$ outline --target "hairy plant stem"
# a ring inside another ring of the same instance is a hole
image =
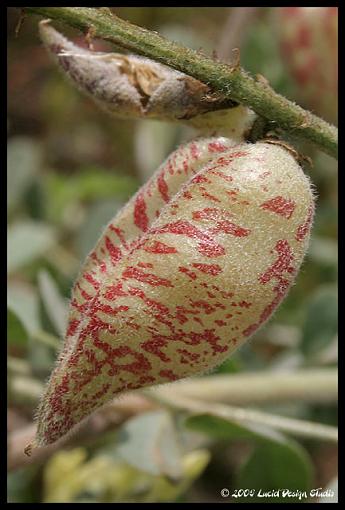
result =
[[[184,47],[168,40],[156,33],[134,25],[117,17],[107,8],[63,7],[25,7],[24,13],[36,14],[63,22],[88,34],[92,29],[92,36],[104,39],[132,52],[145,56],[191,76],[208,85],[214,93],[248,106],[258,114],[295,137],[309,141],[328,154],[336,158],[338,146],[338,129],[275,92],[264,80],[256,79],[252,77],[240,67],[239,63],[231,65],[217,61],[193,50]]]

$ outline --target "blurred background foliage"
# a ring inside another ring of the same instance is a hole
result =
[[[99,237],[104,226],[173,149],[191,134],[186,128],[150,121],[115,120],[100,111],[64,79],[48,58],[38,39],[37,17],[28,17],[15,39],[19,10],[8,8],[8,369],[8,436],[30,426],[42,385],[50,373],[63,336],[70,289],[83,259]],[[9,502],[162,502],[166,501],[221,502],[220,489],[251,488],[272,489],[282,487],[303,490],[330,485],[337,473],[337,450],[334,445],[317,440],[296,440],[275,434],[265,435],[208,415],[192,415],[159,407],[135,413],[86,443],[76,437],[69,447],[61,448],[43,460],[10,468],[8,482]],[[313,168],[307,167],[317,196],[317,210],[310,250],[295,285],[275,316],[252,340],[215,371],[224,374],[255,372],[292,372],[304,367],[335,367],[337,360],[337,169],[335,160],[301,143],[297,148],[313,159]],[[241,63],[247,71],[264,75],[274,89],[292,99],[296,99],[296,91],[279,52],[269,10],[261,7],[250,14],[230,47],[226,45],[237,8],[113,8],[120,17],[159,32],[174,40],[210,55],[222,43],[223,58],[232,59],[231,47],[241,48]],[[270,412],[336,426],[336,406],[293,402],[268,406]],[[62,31],[82,45],[86,43],[80,34],[63,26]],[[96,50],[111,50],[108,44],[97,40]]]

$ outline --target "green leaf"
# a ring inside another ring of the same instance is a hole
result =
[[[21,319],[11,307],[7,307],[7,336],[9,344],[21,347],[26,347],[28,340],[28,333]]]
[[[173,479],[177,479],[182,476],[182,455],[175,427],[170,414],[165,411],[157,411],[143,414],[127,421],[120,431],[118,437],[119,443],[116,449],[117,453],[130,465],[153,475],[165,475]]]
[[[190,429],[207,434],[210,437],[218,439],[236,440],[241,439],[249,439],[281,442],[285,442],[285,437],[274,429],[257,424],[240,425],[234,422],[217,417],[210,414],[196,414],[185,419],[185,426]]]
[[[8,288],[8,294],[7,298],[9,307],[15,312],[22,322],[29,334],[29,351],[28,358],[33,369],[33,373],[39,376],[42,375],[47,376],[52,366],[56,353],[53,346],[53,342],[45,339],[49,335],[42,330],[41,325],[41,320],[39,312],[39,301],[36,289],[25,284],[11,283]],[[45,341],[39,341],[38,337],[44,337]]]
[[[313,467],[310,459],[306,451],[298,444],[290,440],[282,444],[268,443],[257,447],[242,467],[238,473],[236,487],[239,489],[255,489],[255,496],[250,498],[250,502],[274,503],[307,502],[313,478]],[[248,501],[248,498],[241,498],[240,501]],[[284,495],[284,490],[290,491]],[[271,491],[279,491],[274,494]]]
[[[223,374],[237,373],[241,371],[241,361],[237,355],[236,357],[236,352],[234,356],[229,358],[218,367],[217,368],[213,373],[214,374]]]
[[[28,221],[24,221],[10,226],[8,232],[8,244],[7,248],[8,270],[10,273],[17,270],[33,261],[43,255],[47,250],[53,246],[56,241],[54,229],[44,223]]]
[[[283,61],[282,61],[274,32],[268,28],[268,20],[264,18],[252,25],[241,49],[241,65],[253,75],[258,74],[263,75],[269,82],[272,87],[278,92],[291,97],[294,91],[294,87],[287,72]]]
[[[311,239],[308,255],[311,259],[317,263],[321,264],[324,266],[334,266],[336,269],[338,262],[338,243],[334,240],[329,238],[321,237],[315,237]]]
[[[67,321],[67,304],[61,295],[55,282],[49,273],[44,270],[40,270],[38,277],[38,283],[43,305],[51,322],[54,327],[56,332],[60,337],[64,337]]]
[[[318,288],[317,292],[312,298],[308,306],[306,319],[302,331],[302,339],[301,348],[303,353],[307,356],[311,356],[316,355],[328,345],[334,338],[337,332],[338,306],[337,292],[335,286],[330,286],[326,285]]]
[[[7,478],[7,497],[9,503],[34,503],[39,501],[40,497],[37,483],[35,483],[37,478],[37,473],[40,468],[39,464],[34,464],[8,473]]]
[[[36,291],[34,288],[26,284],[20,283],[10,283],[8,287],[7,298],[8,307],[14,312],[30,335],[34,334],[38,330],[40,329],[40,323],[38,299]]]
[[[22,137],[15,137],[10,140],[8,144],[7,163],[7,198],[9,211],[18,205],[23,195],[33,181],[40,168],[42,161],[42,154],[40,144],[30,138]]]
[[[65,176],[52,173],[46,176],[45,185],[47,196],[47,205],[49,218],[53,221],[65,221],[65,211],[78,202],[102,199],[108,198],[113,200],[125,201],[138,189],[139,184],[134,178],[124,175],[115,175],[102,168],[94,167],[89,167],[81,170],[79,174],[69,177],[67,180]],[[116,201],[114,202],[114,210],[116,210]]]
[[[84,222],[83,223],[80,228],[77,236],[76,243],[80,257],[83,258],[90,252],[100,237],[104,229],[111,219],[112,219],[123,204],[123,203],[113,199],[108,201],[97,202],[90,207]]]

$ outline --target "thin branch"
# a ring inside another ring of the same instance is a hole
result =
[[[330,403],[338,401],[338,374],[336,369],[311,369],[290,373],[266,373],[261,372],[255,373],[245,373],[226,375],[215,375],[208,377],[196,378],[160,388],[160,391],[168,396],[176,393],[182,396],[213,402],[220,402],[235,405],[262,405],[275,403],[294,402]]]
[[[35,434],[36,425],[31,424],[24,428],[10,433],[8,443],[8,469],[12,470],[36,462],[43,462],[58,449],[66,445],[91,442],[102,433],[121,423],[126,417],[152,409],[157,405],[153,401],[197,412],[208,412],[232,421],[240,419],[242,423],[247,421],[264,422],[275,428],[302,436],[335,440],[335,428],[269,415],[255,411],[227,406],[223,403],[242,405],[292,401],[297,402],[334,402],[337,397],[337,371],[333,369],[317,370],[302,370],[296,373],[276,374],[251,373],[230,375],[219,375],[182,381],[153,390],[146,390],[145,396],[135,393],[126,394],[103,408],[83,424],[76,434],[69,435],[53,445],[34,450],[29,458],[23,452],[26,445],[31,442]],[[39,397],[36,390],[30,396],[28,392],[33,391],[31,383],[25,387],[11,384],[11,394],[15,401],[22,401],[24,396],[31,403]],[[10,358],[9,371],[23,377],[27,368],[15,358]],[[40,381],[32,380],[38,385]]]
[[[94,36],[107,40],[121,47],[171,67],[195,78],[211,87],[214,92],[221,93],[224,97],[241,103],[251,108],[258,114],[300,139],[308,140],[333,157],[337,157],[338,141],[337,128],[333,126],[278,94],[262,80],[256,80],[245,72],[239,65],[231,66],[227,64],[215,61],[209,57],[165,39],[157,33],[138,27],[111,14],[108,9],[101,8],[67,7],[25,7],[24,12],[55,19],[86,33],[92,27]]]
[[[308,421],[284,417],[255,410],[202,401],[194,398],[187,398],[175,392],[174,395],[168,395],[159,389],[143,391],[145,396],[161,404],[180,409],[184,409],[193,413],[209,414],[229,421],[241,425],[252,424],[261,425],[299,437],[318,439],[333,442],[337,442],[338,438],[338,432],[336,427],[315,423]]]
[[[337,401],[338,395],[338,374],[337,369],[305,369],[290,373],[248,373],[217,375],[207,377],[193,378],[176,382],[172,385],[163,386],[159,390],[168,396],[177,393],[185,397],[235,405],[261,405],[286,402],[333,403]],[[11,402],[20,402],[24,400],[32,405],[36,405],[39,397],[43,393],[44,384],[37,379],[30,378],[30,369],[27,363],[17,358],[10,357],[8,361],[8,371],[16,377],[10,378],[10,388]]]

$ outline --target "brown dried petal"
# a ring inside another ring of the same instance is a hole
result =
[[[143,57],[113,53],[103,53],[93,52],[76,46],[53,28],[46,20],[40,23],[40,32],[42,40],[54,59],[79,89],[90,95],[103,109],[114,114],[119,117],[133,118],[146,117],[169,120],[187,119],[205,112],[232,107],[233,103],[228,100],[219,99],[211,102],[207,100],[207,95],[211,92],[206,85],[191,77]]]

